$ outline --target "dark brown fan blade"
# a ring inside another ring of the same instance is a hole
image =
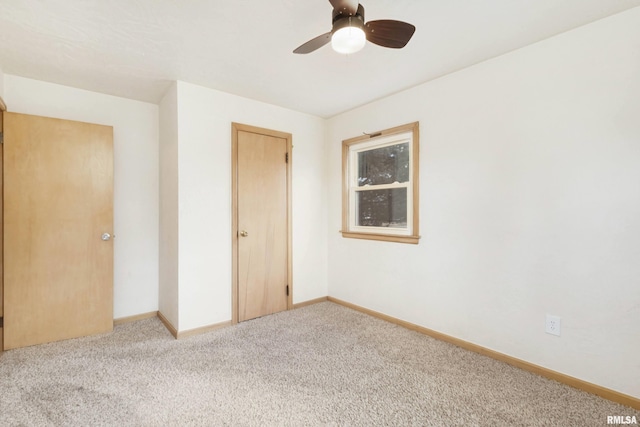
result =
[[[355,15],[358,8],[359,2],[358,0],[329,0],[335,11],[339,12],[341,11],[347,15]]]
[[[303,44],[294,50],[293,53],[298,54],[305,54],[310,53],[316,50],[330,42],[331,38],[331,31],[321,35],[314,38]]]
[[[365,26],[366,37],[368,41],[381,46],[389,48],[403,48],[409,41],[412,37],[415,31],[415,26],[412,25],[405,22],[392,20],[378,20],[367,22]]]

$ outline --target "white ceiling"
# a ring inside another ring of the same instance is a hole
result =
[[[403,50],[386,49],[369,43],[360,53],[349,56],[338,55],[328,45],[309,55],[293,55],[292,50],[313,37],[330,30],[332,7],[326,0],[0,0],[0,68],[3,72],[157,104],[172,80],[181,80],[323,117],[329,117],[363,104],[593,21],[640,5],[640,0],[364,0],[367,20],[394,19],[413,23],[417,28],[414,37]]]

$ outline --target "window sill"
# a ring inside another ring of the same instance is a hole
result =
[[[384,234],[364,233],[345,231],[341,231],[343,238],[350,238],[382,241],[402,243],[411,244],[418,244],[419,242],[420,236],[412,236],[398,235]]]

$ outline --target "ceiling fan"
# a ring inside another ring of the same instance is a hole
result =
[[[333,49],[340,53],[350,54],[358,51],[363,48],[367,40],[382,47],[401,49],[409,42],[415,31],[415,26],[405,22],[393,20],[378,20],[365,22],[364,15],[364,7],[356,0],[329,0],[333,8],[331,31],[316,37],[296,48],[292,53],[301,54],[310,53],[331,42]]]

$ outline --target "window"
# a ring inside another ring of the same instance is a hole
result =
[[[343,141],[343,237],[411,243],[417,244],[419,239],[419,197],[418,193],[419,147],[418,121],[410,124]]]

